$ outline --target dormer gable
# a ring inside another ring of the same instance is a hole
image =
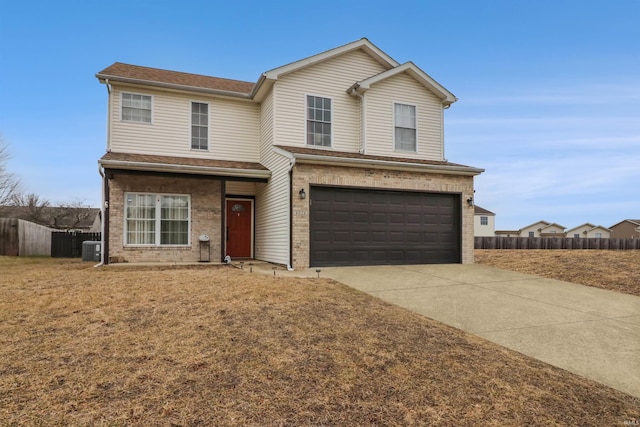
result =
[[[405,72],[437,96],[441,100],[443,105],[448,106],[457,101],[455,96],[412,62],[410,61],[403,64],[353,84],[347,91],[351,93],[355,91],[360,94],[364,93],[377,83]]]

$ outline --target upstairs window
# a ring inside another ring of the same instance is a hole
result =
[[[534,237],[535,235],[536,234],[532,231],[530,231],[529,233],[528,231],[528,236],[530,237]]]
[[[488,217],[486,216],[481,216],[480,219],[480,224],[483,225],[488,225]]]
[[[148,95],[143,95],[128,93],[122,93],[121,119],[125,121],[145,123],[151,123],[152,111],[152,97]]]
[[[416,106],[410,105],[395,103],[394,106],[394,125],[395,129],[394,140],[395,150],[417,152],[416,124]]]
[[[331,127],[331,99],[315,96],[307,95],[307,145],[326,147],[331,147],[331,136],[332,132]]]
[[[208,150],[208,104],[202,103],[192,102],[191,121],[191,148],[195,150]]]

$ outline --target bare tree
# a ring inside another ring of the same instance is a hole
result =
[[[51,209],[51,218],[52,222],[51,227],[61,229],[61,228],[70,229],[77,229],[82,222],[92,216],[92,210],[90,206],[86,204],[84,200],[76,198],[70,201],[60,203],[60,205]]]
[[[21,183],[16,175],[8,171],[7,164],[10,157],[8,147],[4,142],[1,134],[0,136],[0,205],[5,205],[10,203],[12,198],[21,191]]]
[[[49,201],[33,193],[25,194],[15,193],[9,201],[10,205],[26,207],[28,212],[28,216],[26,220],[42,225],[49,226],[49,219],[47,210],[50,205]]]

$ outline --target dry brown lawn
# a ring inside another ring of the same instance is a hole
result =
[[[606,289],[633,295],[640,296],[640,250],[619,251],[609,250],[475,250],[475,262],[509,270]]]
[[[120,267],[96,268],[76,260],[27,259],[0,257],[0,425],[161,426],[395,426],[427,425],[436,426],[615,426],[640,420],[640,400],[391,305],[326,279],[299,279],[264,276],[228,267],[198,266],[183,268]]]

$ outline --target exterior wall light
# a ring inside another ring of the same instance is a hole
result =
[[[470,197],[466,200],[469,206],[472,207],[474,206],[474,202],[472,197]]]
[[[306,193],[303,187],[299,192],[299,198],[301,199],[305,199],[306,197]]]

